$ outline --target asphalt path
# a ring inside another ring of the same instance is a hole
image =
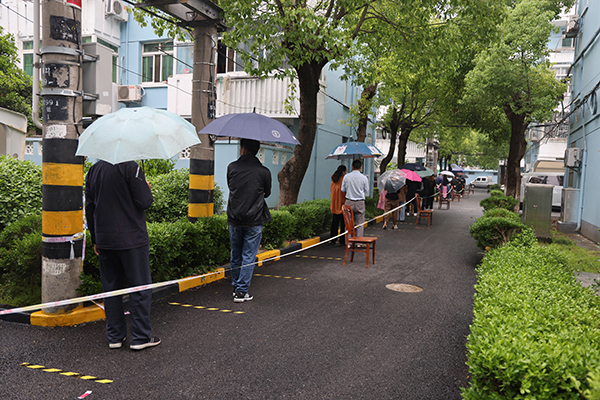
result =
[[[344,247],[325,244],[256,268],[251,288],[254,301],[233,304],[230,282],[223,280],[155,301],[152,307],[153,333],[163,340],[159,346],[136,352],[129,350],[129,341],[122,349],[110,350],[104,335],[104,322],[97,322],[68,327],[48,328],[0,321],[0,399],[75,399],[88,390],[93,391],[86,399],[421,399],[450,400],[461,398],[460,388],[468,384],[465,343],[472,317],[472,301],[476,279],[475,269],[482,256],[469,234],[469,227],[483,212],[478,202],[488,195],[481,189],[467,199],[452,203],[449,210],[434,208],[432,227],[423,221],[417,227],[412,216],[396,230],[381,230],[381,224],[368,227],[364,235],[378,236],[376,262],[367,269],[364,254],[356,254],[354,262],[343,265]],[[407,284],[424,290],[416,292],[399,292],[385,287],[391,284]],[[50,371],[25,367],[23,363],[43,366]],[[80,375],[67,377],[63,372],[72,372]],[[113,382],[99,383],[103,378]]]

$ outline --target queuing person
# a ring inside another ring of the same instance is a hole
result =
[[[443,176],[441,172],[439,172],[437,177],[436,177],[434,182],[437,194],[436,198],[440,198],[439,197],[441,194],[441,188],[443,180]]]
[[[410,202],[408,205],[408,210],[409,216],[412,209],[413,215],[417,215],[417,207],[416,203],[413,199],[415,198],[415,194],[421,190],[422,182],[417,181],[407,180],[407,196],[406,201]]]
[[[340,165],[336,170],[331,177],[330,192],[331,190],[331,204],[330,208],[332,213],[332,220],[330,232],[330,238],[337,236],[340,228],[343,233],[345,230],[345,225],[342,210],[342,205],[345,204],[346,197],[346,193],[342,191],[341,187],[342,187],[343,178],[346,174],[347,169],[345,165]],[[345,236],[339,236],[339,243],[343,245],[345,244]],[[331,243],[334,244],[336,240],[332,240]]]
[[[365,217],[365,199],[369,189],[368,178],[360,172],[362,168],[362,161],[359,159],[355,159],[352,164],[352,171],[344,176],[342,184],[341,190],[346,193],[346,204],[352,208],[354,216],[354,223],[359,226],[356,230],[356,235],[361,238],[364,234],[364,227],[363,225]]]
[[[422,198],[422,202],[421,209],[429,209],[433,208],[433,196],[435,192],[434,179],[431,175],[430,177],[424,177],[422,181],[423,187],[420,194]]]
[[[144,172],[134,160],[113,165],[101,160],[93,164],[87,175],[85,195],[86,203],[85,207],[87,220],[95,252],[98,256],[102,288],[106,292],[123,289],[126,283],[133,287],[152,284],[149,265],[149,243],[145,215],[145,210],[149,208],[153,201],[150,185],[145,179]],[[162,340],[152,335],[150,316],[152,293],[151,289],[129,294],[129,309],[131,317],[131,336],[130,349],[140,350],[160,344]],[[127,337],[127,326],[123,306],[122,296],[105,298],[104,304],[106,319],[106,335],[111,349],[121,348]]]
[[[240,157],[235,161],[229,164],[227,170],[227,183],[230,192],[227,207],[227,216],[229,228],[231,251],[231,278],[234,291],[234,302],[252,301],[253,297],[249,292],[254,266],[254,262],[261,241],[263,225],[271,220],[271,215],[265,200],[271,193],[271,175],[270,170],[263,166],[256,156],[260,147],[260,141],[248,139],[240,139]]]
[[[393,225],[392,224],[392,229],[398,229],[397,222],[398,224],[398,211],[397,209],[400,203],[399,198],[399,192],[407,185],[404,185],[395,192],[391,180],[388,180],[384,186],[384,190],[386,191],[385,197],[384,216],[384,221],[382,229],[387,229],[387,224],[389,220],[391,210],[395,210],[391,212]]]

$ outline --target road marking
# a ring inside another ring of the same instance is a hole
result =
[[[173,302],[168,302],[169,306],[170,305],[185,307],[189,307],[199,309],[204,309],[208,311],[217,311],[227,313],[240,314],[244,314],[244,312],[242,311],[238,311],[228,310],[211,307],[200,306],[196,306],[189,304],[184,304]]]
[[[259,274],[255,273],[254,276],[268,277],[273,278],[289,279],[300,280],[306,280],[306,278],[297,277],[285,276],[281,276],[265,274]]]
[[[113,380],[105,379],[100,379],[96,377],[89,375],[84,375],[79,373],[62,371],[61,369],[53,368],[48,368],[44,366],[40,365],[25,363],[21,363],[20,365],[30,369],[36,369],[51,373],[59,373],[59,375],[76,377],[80,379],[97,382],[97,383],[101,383],[105,384],[114,382]]]
[[[332,257],[323,257],[315,256],[299,255],[295,255],[295,257],[300,258],[304,258],[321,259],[334,260],[338,261],[342,261],[343,260],[342,258]],[[296,279],[305,279],[303,278],[293,278]]]

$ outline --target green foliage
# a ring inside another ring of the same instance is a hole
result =
[[[367,197],[365,200],[365,220],[371,219],[379,215],[383,214],[383,210],[377,208],[377,203],[379,199],[379,196],[375,197]]]
[[[502,195],[491,196],[485,199],[481,200],[480,204],[484,209],[485,212],[494,208],[503,208],[512,211],[514,210],[517,203],[517,201],[514,197],[506,196],[502,194]]]
[[[508,218],[517,221],[521,221],[521,217],[516,212],[507,210],[508,209],[500,208],[492,208],[484,213],[484,218],[497,217]]]
[[[40,213],[42,205],[42,168],[29,161],[21,161],[8,156],[0,155],[0,230],[4,229],[7,225],[25,215]]]
[[[284,247],[286,240],[291,237],[294,227],[294,218],[290,212],[285,210],[271,210],[271,214],[272,220],[263,226],[263,231],[261,243],[261,246],[266,249],[276,249]]]
[[[531,230],[520,221],[511,218],[495,217],[483,217],[476,220],[474,224],[470,226],[470,233],[477,242],[477,246],[483,249],[488,248],[494,248],[502,246],[506,244],[514,238],[518,234],[524,231]]]
[[[490,191],[502,191],[501,185],[496,183],[497,184],[494,184],[489,187]],[[503,194],[504,194],[504,192],[500,193]]]
[[[28,130],[35,130],[31,117],[32,91],[32,78],[25,73],[19,66],[18,51],[13,35],[4,33],[4,29],[0,25],[0,106],[25,115],[28,119]]]
[[[319,200],[306,201],[302,203],[282,207],[280,211],[287,211],[292,215],[293,221],[293,226],[292,237],[296,239],[306,239],[327,231],[330,226],[332,218],[330,208],[330,199],[317,199]]]
[[[496,189],[490,189],[490,195],[493,196],[504,196],[504,192],[502,190]]]
[[[178,170],[173,170],[167,173],[155,176],[151,176],[147,178],[152,187],[153,203],[151,207],[146,211],[146,217],[148,222],[175,222],[188,215],[189,193],[189,169],[180,169]],[[214,196],[214,213],[219,214],[223,212],[224,204],[223,190],[215,183]]]
[[[548,246],[558,253],[567,261],[567,265],[575,272],[581,272],[600,273],[600,252],[596,251],[590,251],[586,249],[567,242],[563,244],[561,239],[559,242],[553,240],[553,243]]]
[[[478,269],[478,280],[474,302],[474,317],[467,343],[470,384],[463,391],[463,400],[496,399],[581,399],[583,393],[589,399],[598,395],[598,371],[600,367],[600,331],[597,326],[600,315],[600,299],[588,288],[582,287],[576,280],[565,260],[553,250],[540,246],[524,248],[506,246],[488,253]]]
[[[42,218],[40,214],[25,216],[7,226],[0,235],[0,298],[12,300],[11,305],[19,306],[39,303],[41,299],[39,288],[41,284],[41,270],[42,236],[41,232]]]
[[[159,176],[159,175],[166,174],[174,170],[174,167],[177,161],[173,159],[151,159],[149,160],[142,160],[136,161],[142,168],[144,170],[144,174],[146,178]]]

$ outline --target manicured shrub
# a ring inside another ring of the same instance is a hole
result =
[[[319,200],[306,201],[299,204],[295,204],[283,207],[279,210],[291,212],[293,219],[293,230],[290,238],[299,239],[305,239],[322,233],[328,230],[330,226],[332,218],[330,208],[330,200],[326,199],[317,199]]]
[[[490,191],[496,190],[500,190],[501,192],[502,188],[501,190],[501,185],[496,183],[496,184],[491,185],[489,188]]]
[[[263,233],[261,243],[262,247],[268,249],[276,249],[284,247],[287,238],[291,237],[294,226],[294,220],[292,215],[289,211],[281,210],[271,210],[271,214],[272,220],[263,226]]]
[[[163,174],[167,174],[173,171],[177,160],[171,159],[151,159],[149,160],[143,160],[135,161],[144,169],[144,174],[146,178],[158,176]]]
[[[504,192],[502,190],[492,189],[490,192],[490,196],[504,196]]]
[[[41,212],[42,206],[42,168],[29,161],[21,161],[9,156],[0,155],[0,231],[4,229],[10,223],[16,221],[24,215],[37,214]]]
[[[502,208],[506,209],[510,211],[514,211],[516,204],[517,206],[517,201],[514,197],[501,195],[491,196],[485,199],[481,200],[480,205],[484,208],[484,212],[494,208]]]
[[[531,231],[533,235],[533,231],[519,220],[511,218],[497,217],[480,217],[470,228],[470,233],[477,242],[477,246],[483,249],[488,248],[494,248],[502,246],[506,244],[523,232]],[[527,241],[527,237],[531,238],[529,232],[523,240]]]
[[[600,330],[597,325],[600,318],[600,299],[588,288],[584,288],[578,283],[564,259],[550,249],[541,246],[519,247],[511,244],[487,253],[478,270],[478,281],[474,298],[474,317],[467,343],[470,384],[463,391],[463,400],[496,399],[536,399],[541,400],[595,398],[599,394],[600,346]]]
[[[41,281],[41,270],[42,236],[41,231],[42,219],[40,213],[23,217],[7,226],[0,235],[0,297],[11,299],[14,306],[39,303],[41,299],[40,291]]]
[[[485,212],[483,217],[486,218],[496,217],[507,218],[517,221],[521,221],[521,217],[516,212],[507,210],[508,209],[500,208],[494,208]]]

